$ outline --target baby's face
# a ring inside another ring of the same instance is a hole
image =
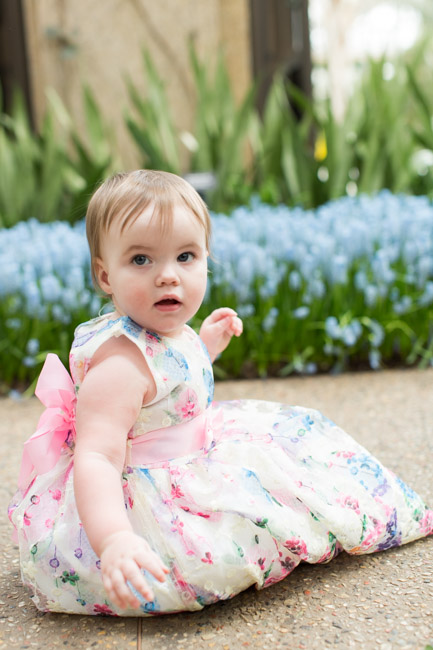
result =
[[[100,288],[111,296],[118,313],[129,317],[144,328],[164,336],[179,337],[185,323],[196,313],[204,297],[207,279],[207,256],[205,231],[203,226],[194,214],[183,205],[174,206],[171,223],[163,231],[157,218],[152,219],[153,205],[151,205],[134,221],[126,226],[122,233],[120,220],[113,223],[102,239],[101,257],[96,260],[95,269]]]

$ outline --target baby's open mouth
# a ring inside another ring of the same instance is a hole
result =
[[[169,298],[158,301],[156,304],[159,305],[174,305],[179,304],[179,301],[177,299],[173,298]]]

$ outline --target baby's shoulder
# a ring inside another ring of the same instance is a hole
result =
[[[106,332],[112,331],[116,324],[119,319],[113,318],[112,314],[105,314],[82,323],[77,326],[74,333],[74,337],[72,345],[72,349],[83,347],[90,341],[95,338],[102,335]]]
[[[88,383],[88,378],[92,376],[92,385],[98,385],[103,388],[103,393],[109,395],[110,391],[120,389],[120,393],[124,396],[124,387],[128,387],[126,392],[140,395],[148,400],[153,399],[156,393],[156,386],[149,368],[144,356],[137,351],[137,347],[126,337],[108,338],[96,351],[91,360],[83,379],[83,384]]]
[[[116,354],[120,354],[128,349],[131,354],[138,352],[133,344],[137,342],[140,335],[141,328],[125,317],[119,317],[112,313],[108,313],[78,325],[75,331],[74,338],[70,352],[70,369],[75,383],[79,385],[83,380],[96,354],[104,357]]]
[[[126,317],[117,317],[111,313],[83,323],[76,328],[74,341],[70,353],[70,370],[78,390],[91,368],[95,380],[99,381],[103,380],[104,386],[108,380],[118,385],[120,378],[124,378],[128,382],[143,379],[152,396],[156,391],[153,374],[147,361],[152,365],[151,355],[145,353],[151,342],[152,337],[147,337],[144,330]]]
[[[100,345],[98,347],[93,355],[92,364],[99,363],[113,357],[121,359],[131,359],[140,358],[143,356],[137,353],[137,347],[129,338],[122,336],[118,337],[109,337]]]

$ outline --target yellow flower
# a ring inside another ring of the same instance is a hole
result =
[[[315,143],[315,148],[314,155],[315,159],[319,162],[323,161],[327,156],[327,147],[326,138],[324,132],[321,132],[318,136]]]

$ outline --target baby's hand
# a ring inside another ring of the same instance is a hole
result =
[[[165,576],[169,571],[162,561],[143,538],[129,531],[123,531],[110,535],[101,554],[101,567],[103,583],[109,597],[116,605],[123,609],[130,607],[135,608],[140,607],[140,603],[127,584],[127,580],[147,601],[152,601],[154,597],[151,589],[144,577],[141,569],[145,569],[161,582],[165,581]]]
[[[220,308],[215,310],[204,320],[200,329],[200,336],[207,348],[212,361],[227,347],[233,335],[240,336],[243,330],[243,325],[241,320],[237,315],[235,311],[229,308]]]

